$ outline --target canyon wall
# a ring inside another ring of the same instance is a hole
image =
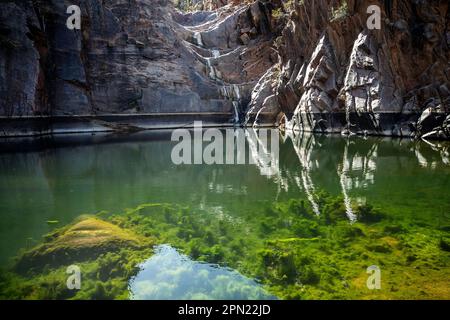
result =
[[[247,4],[219,2],[209,3],[216,10],[184,13],[176,9],[174,3],[168,0],[69,0],[36,0],[32,1],[2,0],[0,6],[0,133],[4,136],[37,134],[55,132],[123,129],[124,125],[136,129],[153,127],[140,115],[170,114],[185,115],[192,114],[191,118],[183,117],[181,125],[200,119],[197,114],[212,114],[213,121],[227,124],[240,123],[250,98],[250,93],[258,80],[278,59],[271,46],[272,33],[266,27],[270,11],[260,3]],[[81,8],[81,30],[71,30],[65,26],[70,15],[65,11],[73,3]],[[168,121],[153,119],[151,123]]]
[[[106,1],[94,0],[74,1],[46,0],[42,1],[21,1],[1,3],[2,39],[1,59],[2,63],[1,72],[2,107],[0,113],[5,116],[42,115],[80,115],[114,113],[183,112],[216,111],[231,111],[231,103],[221,97],[215,84],[201,74],[201,64],[185,45],[172,22],[171,9],[167,0]],[[72,3],[78,4],[82,10],[82,30],[69,30],[66,26],[66,8]]]
[[[3,135],[7,135],[13,119],[83,116],[174,114],[223,114],[220,121],[230,124],[263,125],[279,125],[297,130],[351,134],[371,134],[443,138],[450,137],[450,61],[449,57],[450,33],[448,0],[396,0],[319,0],[261,1],[217,0],[190,1],[148,0],[66,0],[1,0],[0,5],[0,114]],[[82,30],[70,30],[66,27],[67,7],[74,4],[81,8]],[[381,10],[380,30],[369,30],[367,25],[369,5],[377,5]],[[99,127],[114,129],[104,118]],[[176,8],[190,9],[183,12]]]

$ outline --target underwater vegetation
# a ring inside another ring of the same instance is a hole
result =
[[[256,280],[269,294],[281,299],[450,299],[450,235],[448,226],[437,225],[432,221],[419,223],[406,216],[390,214],[368,204],[352,206],[357,221],[349,220],[343,199],[320,191],[317,195],[320,215],[316,214],[306,201],[302,199],[271,203],[261,212],[240,213],[238,218],[231,213],[219,215],[211,211],[169,204],[147,204],[119,213],[102,213],[97,215],[80,217],[70,225],[57,229],[45,236],[41,244],[20,253],[10,268],[2,272],[0,278],[0,299],[131,299],[130,281],[138,275],[142,264],[154,255],[154,246],[168,244],[194,261],[215,264],[235,270],[245,277]],[[82,286],[80,290],[68,290],[66,268],[72,264],[78,265],[82,272]],[[375,264],[381,269],[382,285],[381,290],[368,290],[366,283],[368,277],[367,268]]]

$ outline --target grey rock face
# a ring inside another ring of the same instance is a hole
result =
[[[450,84],[450,54],[447,32],[449,24],[449,5],[447,1],[387,1],[376,4],[381,7],[381,30],[369,30],[366,23],[368,17],[367,8],[374,1],[347,1],[347,6],[336,18],[327,14],[340,6],[338,2],[320,0],[314,1],[307,0],[293,6],[285,18],[287,22],[277,45],[282,73],[277,91],[280,108],[295,129],[308,131],[409,136],[421,136],[440,125],[450,110],[450,97],[447,91]],[[423,110],[433,108],[432,116],[418,122]]]
[[[186,113],[204,112],[211,113],[229,113],[233,120],[236,112],[242,113],[250,98],[252,87],[271,65],[270,35],[261,33],[264,13],[258,7],[251,9],[249,5],[225,6],[226,2],[208,3],[216,11],[185,13],[177,11],[170,0],[145,0],[119,1],[81,0],[77,2],[82,11],[82,30],[71,30],[66,27],[67,13],[67,3],[57,0],[1,2],[0,48],[0,87],[1,95],[0,116],[83,116],[117,114]],[[248,30],[245,47],[241,43],[242,29]],[[254,25],[252,14],[258,14],[258,24]]]
[[[201,63],[177,35],[178,24],[171,19],[172,8],[167,1],[142,0],[133,2],[86,0],[79,3],[82,13],[82,27],[80,31],[66,29],[66,4],[59,0],[33,2],[27,1],[1,3],[2,41],[0,56],[0,87],[2,94],[1,116],[34,115],[81,115],[115,113],[192,112],[230,112],[231,104],[221,98],[217,86],[200,72]]]
[[[279,113],[279,109],[280,109],[277,97],[274,93],[276,88],[277,80],[277,68],[275,65],[265,73],[255,86],[251,94],[251,100],[248,106],[246,116],[246,124],[252,124],[257,125],[263,123],[275,123],[275,118]]]
[[[373,1],[346,0],[346,8],[335,11],[343,1],[310,0],[285,2],[281,1],[202,0],[191,2],[179,1],[179,5],[206,11],[181,12],[168,0],[77,0],[82,12],[82,29],[73,31],[65,27],[67,3],[57,0],[9,0],[0,2],[0,117],[41,116],[139,115],[161,113],[214,113],[229,114],[229,122],[244,121],[249,125],[276,124],[281,119],[293,129],[331,133],[392,135],[422,137],[444,137],[450,102],[450,62],[449,2],[444,0],[428,1],[395,0],[378,2],[381,9],[381,30],[368,30],[366,23],[368,17],[367,8]]]
[[[40,89],[39,82],[43,80],[40,76],[39,57],[39,52],[34,46],[32,41],[25,36],[28,31],[27,22],[27,15],[21,6],[11,2],[1,3],[0,18],[0,115],[9,116],[18,116],[29,115],[39,111],[36,105],[35,100]]]

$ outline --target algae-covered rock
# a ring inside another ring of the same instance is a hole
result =
[[[84,261],[94,259],[103,253],[115,251],[124,248],[134,248],[138,249],[149,245],[148,240],[108,222],[92,217],[87,217],[66,228],[60,229],[46,236],[46,239],[44,243],[24,253],[19,259],[15,267],[17,271],[22,272],[32,269],[40,269],[46,265],[57,266],[77,261]]]

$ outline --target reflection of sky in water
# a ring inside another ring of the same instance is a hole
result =
[[[195,300],[212,299],[223,300],[227,299],[232,300],[244,300],[273,299],[276,298],[266,293],[258,283],[250,279],[245,277],[233,270],[215,265],[193,261],[188,257],[179,253],[173,248],[167,245],[163,245],[155,247],[155,254],[140,266],[141,270],[135,277],[131,279],[129,286],[132,298],[138,300],[170,299],[183,300],[193,299]]]

